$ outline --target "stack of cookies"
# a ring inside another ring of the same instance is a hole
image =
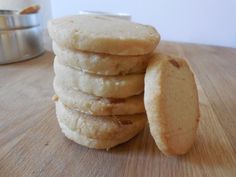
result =
[[[59,124],[65,136],[79,144],[92,148],[101,149],[108,149],[119,144],[127,141],[133,137],[144,128],[146,121],[146,117],[143,98],[144,84],[144,76],[149,59],[153,51],[159,43],[160,37],[158,33],[153,27],[130,22],[113,18],[97,16],[70,16],[50,21],[48,25],[49,34],[53,40],[53,49],[56,55],[54,62],[54,68],[55,74],[54,85],[56,105],[56,112]]]

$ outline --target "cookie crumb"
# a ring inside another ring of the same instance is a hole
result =
[[[53,95],[52,100],[52,101],[56,101],[54,102],[58,101],[59,97],[57,95]]]

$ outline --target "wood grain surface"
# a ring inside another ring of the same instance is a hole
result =
[[[162,42],[158,50],[187,58],[191,66],[195,73],[198,84],[201,114],[201,119],[196,142],[194,146],[188,154],[176,157],[168,157],[163,155],[156,146],[149,132],[148,127],[137,136],[127,143],[118,146],[108,151],[96,150],[89,149],[76,144],[64,137],[59,128],[55,115],[54,105],[51,99],[53,92],[52,86],[53,72],[52,65],[54,54],[47,52],[36,59],[14,64],[0,66],[0,177],[20,177],[25,176],[34,177],[38,176],[47,177],[97,177],[121,177],[125,176],[132,177],[175,177],[236,177],[236,49],[190,44],[186,44],[167,42]]]

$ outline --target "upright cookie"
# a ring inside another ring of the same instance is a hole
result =
[[[142,55],[150,53],[155,49],[158,44],[160,40],[160,36],[158,32],[152,27],[147,25],[143,25],[127,21],[114,18],[97,16],[91,16],[75,15],[52,20],[48,24],[48,28],[49,34],[53,40],[59,44],[68,48],[72,48],[84,51],[99,53],[104,53],[116,55]]]
[[[151,133],[157,145],[162,152],[168,155],[183,154],[187,152],[191,147],[193,145],[200,116],[199,109],[198,95],[193,73],[191,71],[188,65],[184,60],[162,54],[158,54],[151,58],[151,59],[146,72],[145,79],[145,94],[144,99],[145,107],[148,118]]]

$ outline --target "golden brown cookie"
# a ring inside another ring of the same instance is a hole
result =
[[[191,147],[193,145],[200,116],[197,89],[193,74],[185,60],[161,54],[157,54],[151,59],[146,72],[145,79],[145,95],[144,97],[145,107],[149,123],[151,133],[157,145],[162,152],[169,155],[182,154],[186,153]]]

